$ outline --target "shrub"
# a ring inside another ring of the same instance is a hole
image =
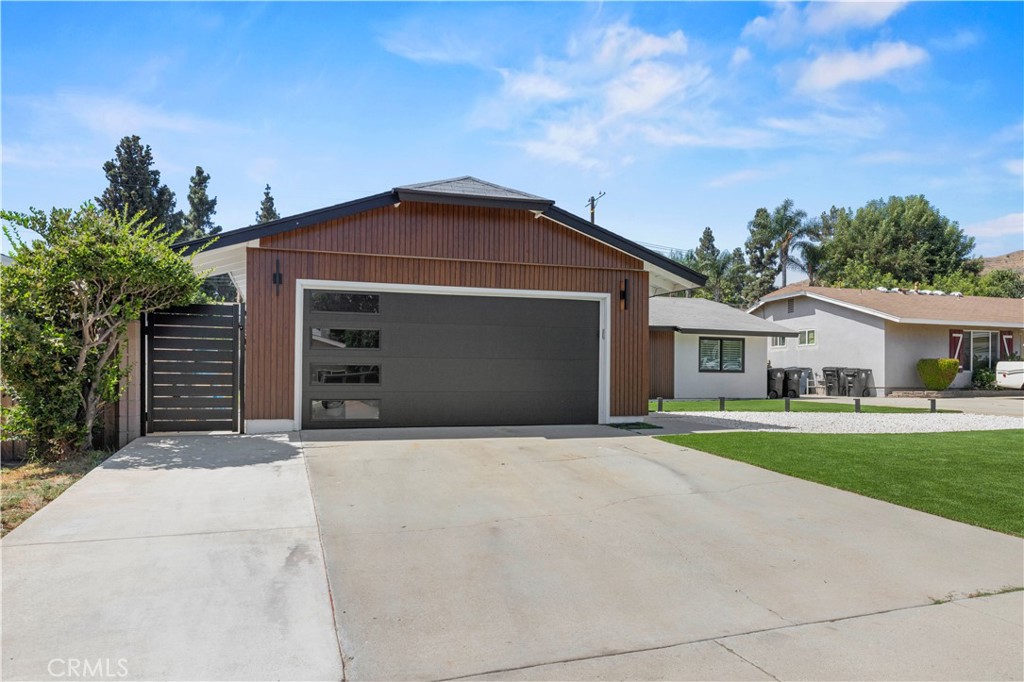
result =
[[[17,400],[17,405],[3,416],[2,435],[26,440],[34,454],[46,459],[57,459],[89,449],[92,428],[102,405],[117,399],[123,374],[119,354],[130,321],[138,319],[141,313],[188,301],[198,292],[202,280],[193,273],[190,259],[171,244],[176,236],[139,217],[104,213],[88,203],[77,211],[54,209],[49,214],[36,210],[23,214],[0,210],[4,233],[11,242],[13,258],[0,279],[0,371],[5,386]],[[19,234],[34,231],[41,238],[25,243]]]
[[[949,387],[959,371],[959,360],[952,358],[940,358],[936,359],[920,359],[917,364],[917,373],[928,390],[942,391]]]
[[[985,390],[990,390],[996,387],[995,383],[996,379],[995,372],[987,368],[980,368],[973,371],[972,380],[972,387],[976,389]]]

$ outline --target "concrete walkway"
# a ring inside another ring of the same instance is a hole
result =
[[[2,679],[113,678],[156,680],[202,680],[341,679],[342,671],[321,549],[302,453],[294,437],[186,436],[140,439],[126,447],[2,540]]]
[[[2,679],[105,678],[180,680],[609,679],[1024,679],[1024,592],[968,599],[968,595],[1023,585],[1024,541],[670,445],[615,428],[569,427],[333,431],[287,436],[190,436],[142,439],[128,447],[2,540]]]

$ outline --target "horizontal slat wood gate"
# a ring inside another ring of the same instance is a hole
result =
[[[146,315],[144,321],[144,355],[146,366],[146,388],[143,409],[143,421],[146,433],[174,431],[239,431],[242,423],[242,387],[244,348],[244,307],[239,304],[209,304],[170,308]]]

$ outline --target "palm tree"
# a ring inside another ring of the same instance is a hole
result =
[[[800,256],[793,259],[793,265],[808,276],[808,282],[809,286],[817,286],[821,266],[824,261],[824,244],[810,239],[804,239],[792,246],[799,248]]]
[[[787,198],[773,212],[771,218],[772,232],[778,254],[782,278],[782,287],[787,286],[787,271],[790,260],[790,251],[794,244],[806,237],[809,233],[810,227],[805,222],[807,215],[804,210],[795,210],[793,200]]]

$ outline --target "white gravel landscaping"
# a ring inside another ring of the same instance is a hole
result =
[[[972,414],[914,413],[820,413],[798,412],[660,412],[656,416],[684,419],[716,426],[724,430],[769,431],[782,431],[812,433],[925,433],[961,431],[1014,429],[1024,428],[1024,419],[1017,417]]]

